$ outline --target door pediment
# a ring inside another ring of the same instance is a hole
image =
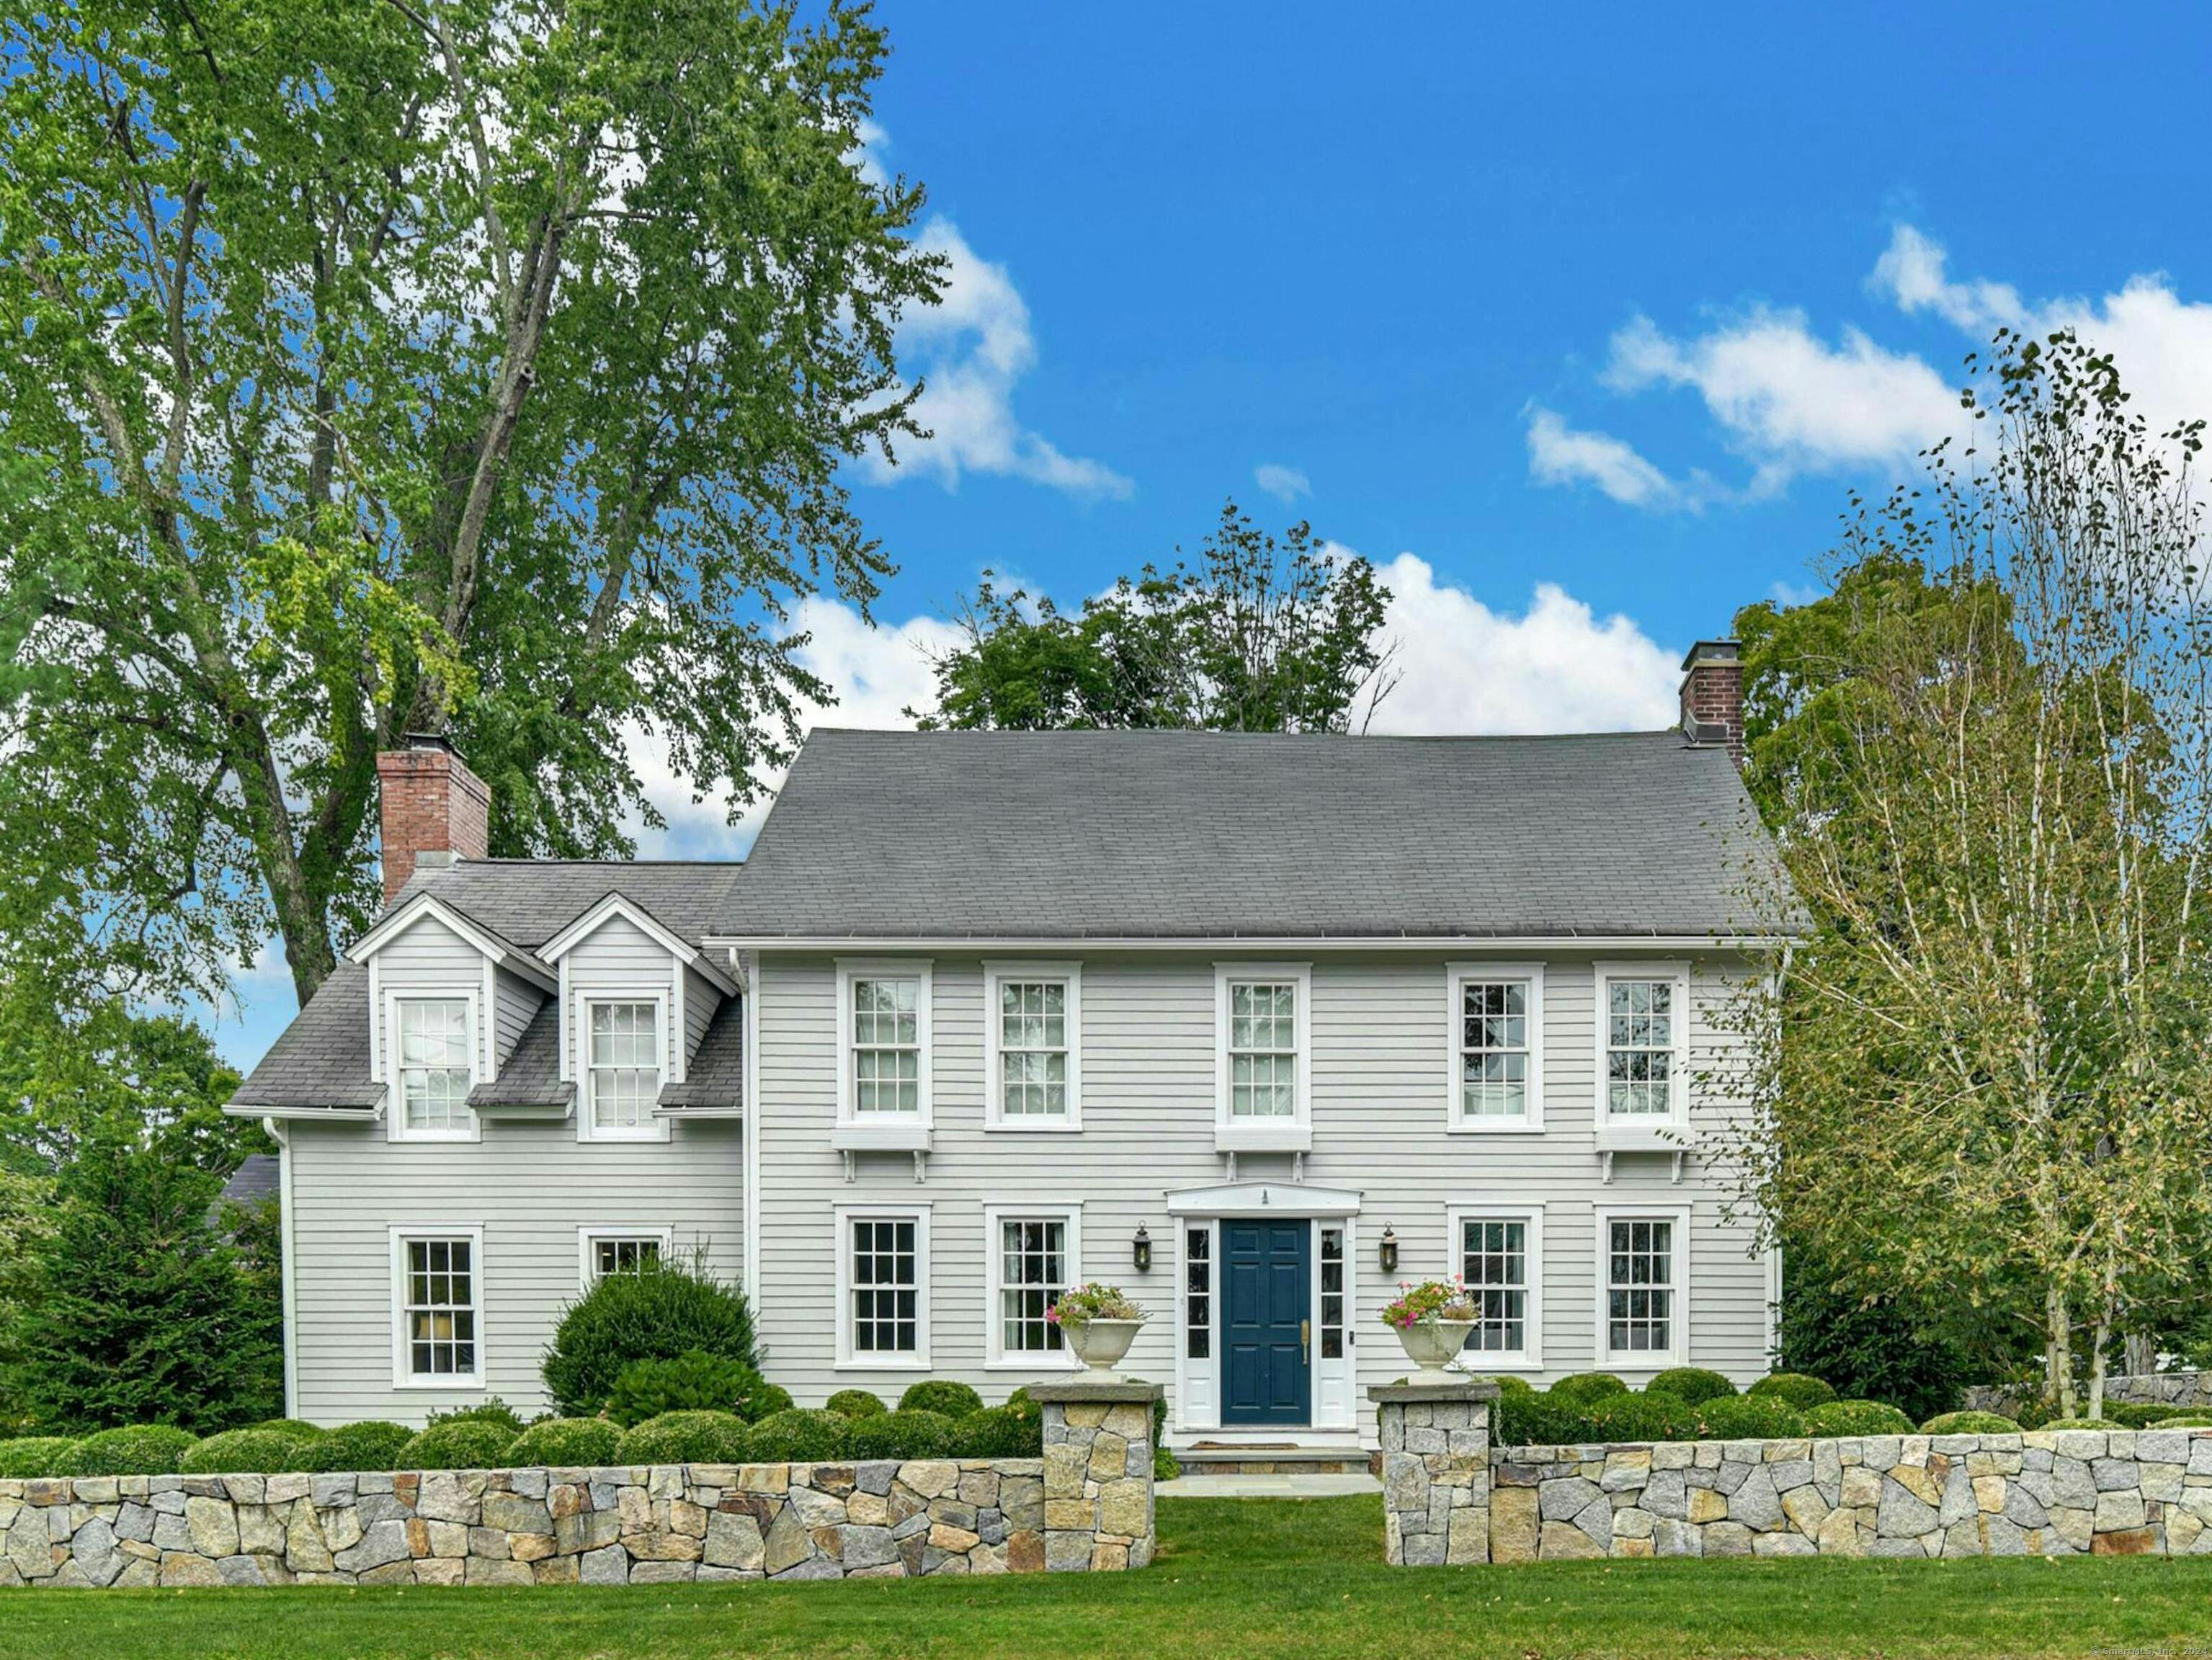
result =
[[[1352,1216],[1360,1213],[1362,1196],[1360,1190],[1322,1187],[1288,1182],[1252,1180],[1167,1191],[1167,1207],[1170,1216],[1316,1218]]]

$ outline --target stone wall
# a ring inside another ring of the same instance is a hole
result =
[[[1043,1458],[554,1468],[307,1475],[150,1476],[0,1481],[0,1585],[99,1587],[288,1584],[607,1584],[1109,1570],[1145,1566],[1154,1553],[1152,1408],[1158,1386],[1059,1383],[1030,1387],[1044,1412]]]
[[[2212,1432],[2029,1432],[2021,1433],[1502,1449],[1492,1463],[1489,1534],[1492,1560],[1506,1562],[1597,1557],[1842,1555],[1916,1558],[2007,1555],[2212,1554]]]
[[[1490,1560],[1490,1408],[1498,1393],[1494,1383],[1439,1384],[1401,1383],[1368,1390],[1377,1408],[1380,1468],[1384,1496],[1386,1559],[1390,1565],[1413,1566],[1473,1564]]]
[[[2111,1376],[2106,1381],[2106,1397],[2115,1402],[2171,1406],[2176,1413],[2212,1410],[2212,1373],[2192,1371]],[[1988,1385],[1968,1388],[1965,1402],[1969,1409],[1996,1412],[2007,1416],[2017,1416],[2027,1392],[2013,1385]],[[2087,1412],[2085,1384],[2080,1392],[2081,1411]]]

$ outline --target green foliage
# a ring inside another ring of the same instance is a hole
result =
[[[426,1427],[436,1427],[448,1424],[471,1422],[489,1423],[504,1429],[510,1437],[520,1433],[524,1426],[520,1414],[500,1396],[492,1395],[477,1402],[464,1407],[431,1411],[426,1416]]]
[[[2150,1428],[2172,1409],[2168,1404],[2121,1402],[2106,1399],[2103,1408],[2103,1417],[2130,1428]]]
[[[70,1437],[27,1437],[0,1442],[0,1479],[36,1479],[60,1475],[71,1461],[77,1442]]]
[[[1916,1420],[1951,1408],[1978,1370],[1966,1358],[1970,1349],[1989,1360],[2003,1353],[1998,1333],[1962,1318],[1960,1299],[1939,1293],[1899,1288],[1875,1262],[1863,1261],[1846,1268],[1814,1248],[1787,1241],[1784,1251],[1783,1294],[1777,1322],[1780,1369],[1811,1374],[1832,1383],[1839,1395],[1893,1402]]]
[[[1796,1438],[1808,1433],[1805,1416],[1777,1393],[1748,1392],[1741,1396],[1725,1397],[1705,1402],[1692,1409],[1697,1416],[1698,1439]]]
[[[969,1385],[952,1380],[931,1379],[920,1381],[908,1387],[899,1400],[899,1411],[920,1410],[939,1414],[951,1419],[964,1418],[982,1410],[984,1405],[976,1391]]]
[[[851,1419],[868,1418],[885,1414],[889,1410],[880,1398],[869,1391],[859,1389],[846,1389],[833,1393],[825,1403],[825,1409]]]
[[[1549,1391],[1553,1399],[1563,1403],[1587,1403],[1604,1395],[1625,1392],[1627,1386],[1620,1378],[1607,1372],[1568,1375],[1555,1382]]]
[[[1800,1412],[1838,1399],[1838,1392],[1821,1378],[1803,1373],[1776,1372],[1755,1381],[1746,1392],[1748,1395],[1771,1396]]]
[[[1028,1420],[1042,1422],[1042,1408],[1033,1401],[1025,1387],[1018,1387],[1012,1391],[1004,1405],[1006,1409]],[[1164,1402],[1156,1403],[1159,1410],[1155,1413],[1155,1438],[1162,1421],[1161,1413],[1164,1408]]]
[[[492,1418],[450,1417],[428,1426],[409,1440],[396,1455],[394,1468],[404,1470],[443,1470],[501,1468],[507,1463],[507,1450],[518,1436],[515,1429]]]
[[[604,1419],[550,1419],[530,1426],[509,1447],[507,1457],[515,1466],[594,1467],[615,1464],[623,1432],[620,1426]]]
[[[1582,1438],[1605,1441],[1659,1441],[1695,1438],[1699,1424],[1697,1407],[1670,1393],[1616,1392],[1601,1395],[1589,1401],[1583,1410],[1589,1429]]]
[[[2212,1412],[2199,1411],[2174,1414],[2158,1420],[2151,1427],[2162,1429],[2212,1427]],[[0,1457],[4,1457],[4,1448],[0,1448]]]
[[[972,1439],[973,1418],[957,1422],[934,1411],[903,1408],[879,1415],[850,1419],[844,1455],[857,1460],[936,1458],[992,1456],[974,1447]],[[753,1444],[763,1446],[772,1444],[765,1438]],[[819,1455],[789,1455],[793,1457]]]
[[[363,1420],[336,1427],[320,1438],[301,1444],[301,1468],[315,1473],[381,1472],[403,1468],[399,1457],[418,1433],[406,1426],[383,1420]]]
[[[1175,1455],[1164,1446],[1156,1444],[1153,1452],[1153,1478],[1156,1482],[1164,1482],[1180,1478],[1182,1468]]]
[[[781,1386],[763,1379],[751,1387],[746,1399],[746,1416],[756,1421],[793,1409],[795,1404],[790,1393]]]
[[[966,1457],[1037,1457],[1042,1455],[1042,1420],[1034,1409],[1025,1412],[1010,1403],[957,1420],[957,1456]]]
[[[1737,1394],[1736,1387],[1729,1378],[1716,1371],[1691,1365],[1664,1370],[1654,1376],[1646,1387],[1650,1393],[1671,1395],[1692,1406],[1713,1399]]]
[[[2018,1423],[2000,1414],[1984,1411],[1963,1410],[1940,1414],[1927,1420],[1920,1426],[1921,1432],[1934,1435],[1955,1434],[1986,1434],[2015,1432],[2021,1427]]]
[[[1488,1380],[1496,1384],[1502,1395],[1534,1393],[1534,1386],[1525,1378],[1512,1375],[1495,1375]]]
[[[1502,1395],[1493,1409],[1493,1446],[1570,1444],[1591,1438],[1590,1426],[1579,1403],[1558,1398],[1554,1390],[1534,1390]]]
[[[689,1462],[733,1463],[748,1460],[750,1433],[744,1420],[732,1414],[711,1411],[684,1411],[648,1420],[623,1432],[617,1445],[616,1463],[645,1465]]]
[[[263,1420],[247,1427],[275,1432],[295,1440],[307,1440],[318,1438],[328,1432],[325,1428],[301,1420],[279,1417]]]
[[[1841,1399],[1817,1405],[1803,1414],[1809,1434],[1820,1437],[1851,1437],[1910,1434],[1913,1430],[1912,1420],[1897,1407],[1867,1400]]]
[[[625,1428],[674,1411],[704,1410],[731,1412],[750,1420],[769,1414],[761,1408],[767,1391],[771,1389],[751,1366],[737,1360],[694,1349],[671,1359],[635,1360],[618,1375],[606,1408],[606,1415]],[[779,1389],[774,1392],[781,1397],[769,1410],[781,1410],[788,1404],[788,1395]]]
[[[1179,727],[1255,732],[1348,731],[1363,702],[1388,689],[1382,622],[1390,595],[1364,556],[1331,557],[1305,523],[1293,526],[1280,541],[1261,531],[1231,502],[1191,565],[1180,560],[1166,573],[1149,565],[1071,616],[1018,588],[1001,594],[987,577],[964,615],[966,641],[936,661],[938,709],[922,714],[925,727],[1013,729]]]
[[[800,1462],[830,1461],[845,1456],[852,1435],[879,1421],[888,1423],[904,1416],[906,1411],[887,1414],[884,1420],[852,1420],[823,1410],[793,1408],[769,1415],[755,1424],[744,1440],[746,1462]]]
[[[66,1458],[66,1467],[50,1474],[70,1476],[149,1475],[182,1473],[183,1462],[197,1439],[188,1432],[171,1425],[123,1426],[99,1432],[76,1442]]]
[[[2119,1430],[2128,1427],[2112,1419],[2100,1417],[2072,1417],[2054,1419],[2043,1425],[2042,1428],[2051,1431],[2093,1430],[2099,1431]]]
[[[188,1475],[270,1474],[301,1470],[312,1439],[264,1428],[251,1427],[226,1432],[201,1440],[189,1449],[178,1469]]]
[[[825,590],[866,606],[889,563],[852,508],[847,461],[912,437],[918,381],[893,361],[898,318],[939,293],[945,262],[915,237],[921,188],[878,171],[861,144],[889,46],[866,8],[692,4],[642,16],[490,5],[439,10],[240,0],[179,20],[156,9],[28,10],[12,21],[0,394],[9,438],[0,489],[0,704],[11,711],[0,765],[0,939],[59,961],[91,954],[135,996],[218,995],[240,956],[277,932],[303,1001],[375,904],[374,750],[388,733],[450,730],[491,787],[494,854],[626,853],[629,823],[658,824],[623,733],[634,718],[666,736],[689,781],[739,805],[790,749],[796,699],[829,698],[779,618]]]
[[[690,1264],[660,1262],[641,1273],[606,1275],[565,1311],[542,1364],[543,1380],[563,1416],[594,1416],[605,1408],[623,1369],[641,1359],[671,1359],[695,1351],[755,1368],[753,1320],[743,1292],[714,1278],[702,1260]]]

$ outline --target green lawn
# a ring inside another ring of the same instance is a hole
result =
[[[969,1660],[994,1657],[1211,1657],[1242,1654],[1387,1660],[1387,1657],[1812,1656],[2200,1656],[2212,1651],[2212,1560],[2124,1559],[1921,1564],[1827,1561],[1593,1563],[1391,1572],[1379,1562],[1379,1499],[1310,1500],[1162,1500],[1163,1555],[1151,1570],[1129,1575],[606,1590],[334,1590],[96,1592],[0,1591],[0,1656],[309,1659],[343,1656],[564,1660],[565,1657],[939,1656]]]

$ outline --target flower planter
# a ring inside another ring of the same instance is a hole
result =
[[[1113,1378],[1113,1368],[1123,1359],[1144,1322],[1140,1319],[1093,1318],[1062,1325],[1065,1339],[1079,1359],[1103,1381]]]
[[[1419,1319],[1408,1326],[1395,1328],[1405,1353],[1417,1369],[1408,1381],[1426,1385],[1461,1381],[1461,1375],[1447,1371],[1446,1367],[1462,1351],[1476,1323],[1471,1320]]]

